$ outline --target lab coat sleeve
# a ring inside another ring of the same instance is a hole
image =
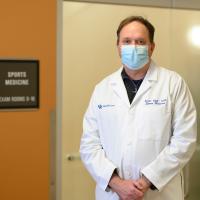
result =
[[[161,191],[166,184],[174,177],[178,174],[191,157],[195,149],[197,129],[196,114],[196,110],[193,101],[192,97],[188,88],[184,81],[180,77],[176,84],[173,84],[172,103],[173,110],[172,119],[172,135],[170,139],[169,143],[151,163],[141,170],[142,174],[143,174],[155,185],[157,189]]]
[[[106,156],[105,152],[102,146],[100,137],[99,132],[97,118],[96,111],[97,113],[97,106],[95,102],[95,91],[94,91],[88,108],[85,114],[83,122],[83,134],[81,140],[80,148],[80,152],[81,158],[85,166],[100,188],[107,191],[108,189],[108,184],[111,177],[116,167]]]

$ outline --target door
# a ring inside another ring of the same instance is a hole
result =
[[[96,4],[78,3],[64,2],[63,9],[63,94],[62,135],[62,200],[93,200],[95,184],[94,182],[85,169],[79,157],[79,147],[82,130],[82,118],[89,102],[90,96],[95,85],[99,81],[107,74],[115,70],[119,66],[117,58],[117,52],[115,48],[115,37],[112,36],[115,34],[115,25],[109,22],[102,25],[102,21],[106,23],[108,15],[103,12],[104,4],[98,8]],[[97,10],[98,15],[95,14]]]

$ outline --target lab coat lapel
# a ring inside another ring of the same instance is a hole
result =
[[[131,105],[133,105],[140,99],[142,95],[148,91],[157,80],[158,76],[157,78],[158,74],[157,69],[155,64],[152,60],[151,63],[146,75],[138,91],[135,96]]]
[[[109,83],[111,87],[116,94],[126,105],[130,106],[130,105],[126,89],[124,83],[122,79],[121,74],[123,68],[121,67],[120,69],[113,74],[113,76],[111,76],[110,83]]]

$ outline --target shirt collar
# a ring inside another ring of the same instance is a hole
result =
[[[133,81],[135,81],[131,79],[126,72],[124,68],[123,69],[121,73],[122,79],[124,80],[128,80],[126,79]],[[143,78],[137,81],[141,81],[145,78]]]
[[[130,79],[126,72],[124,68],[123,69],[121,73],[122,78],[123,80],[126,79]]]

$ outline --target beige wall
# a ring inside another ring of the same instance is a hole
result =
[[[183,8],[188,9],[186,8],[195,9],[200,9],[200,4],[199,0],[189,0],[191,1],[185,0],[172,0],[168,1],[164,0],[133,0],[135,1],[131,0],[81,0],[81,2],[90,2],[95,3],[93,2],[100,3],[106,3],[123,5],[127,5],[142,6],[160,7],[171,8]],[[68,1],[77,2],[77,0],[76,0],[70,0]],[[65,0],[63,1],[67,1],[69,0]]]
[[[0,58],[16,58],[23,59],[32,58],[40,60],[40,108],[33,111],[20,110],[22,111],[6,111],[0,110],[1,133],[0,140],[0,200],[47,200],[49,196],[50,168],[49,169],[50,157],[50,145],[49,141],[50,137],[50,112],[55,110],[55,91],[56,51],[56,0],[35,0],[33,1],[21,0],[15,1],[1,1],[0,12]]]
[[[155,39],[156,47],[153,58],[158,64],[176,71],[182,75],[188,83],[193,95],[199,113],[200,110],[200,86],[199,81],[200,67],[200,48],[194,47],[188,39],[187,35],[193,25],[200,25],[200,11],[153,8],[116,5],[110,5],[85,3],[65,2],[63,10],[63,26],[64,30],[63,37],[63,78],[64,82],[63,89],[63,138],[62,159],[63,163],[62,167],[63,179],[62,185],[63,191],[63,200],[67,197],[66,188],[73,189],[73,185],[69,186],[69,181],[73,180],[75,186],[77,175],[81,175],[82,166],[78,160],[73,164],[66,161],[65,156],[70,152],[77,152],[79,148],[80,139],[82,132],[82,118],[89,101],[93,89],[96,83],[100,81],[105,76],[119,68],[120,62],[116,48],[116,30],[120,21],[124,18],[131,15],[142,15],[150,20],[155,26],[156,30]],[[200,160],[199,151],[197,151],[190,165],[190,177],[194,179],[190,181],[190,193],[193,195],[190,200],[197,200],[200,189],[200,182],[195,178],[195,174],[200,166]],[[86,175],[83,175],[81,181],[90,187],[93,187],[92,181],[86,182]],[[76,200],[77,194],[70,199]],[[83,187],[84,192],[89,191]],[[200,123],[199,117],[197,122]],[[81,193],[81,189],[78,191]]]

